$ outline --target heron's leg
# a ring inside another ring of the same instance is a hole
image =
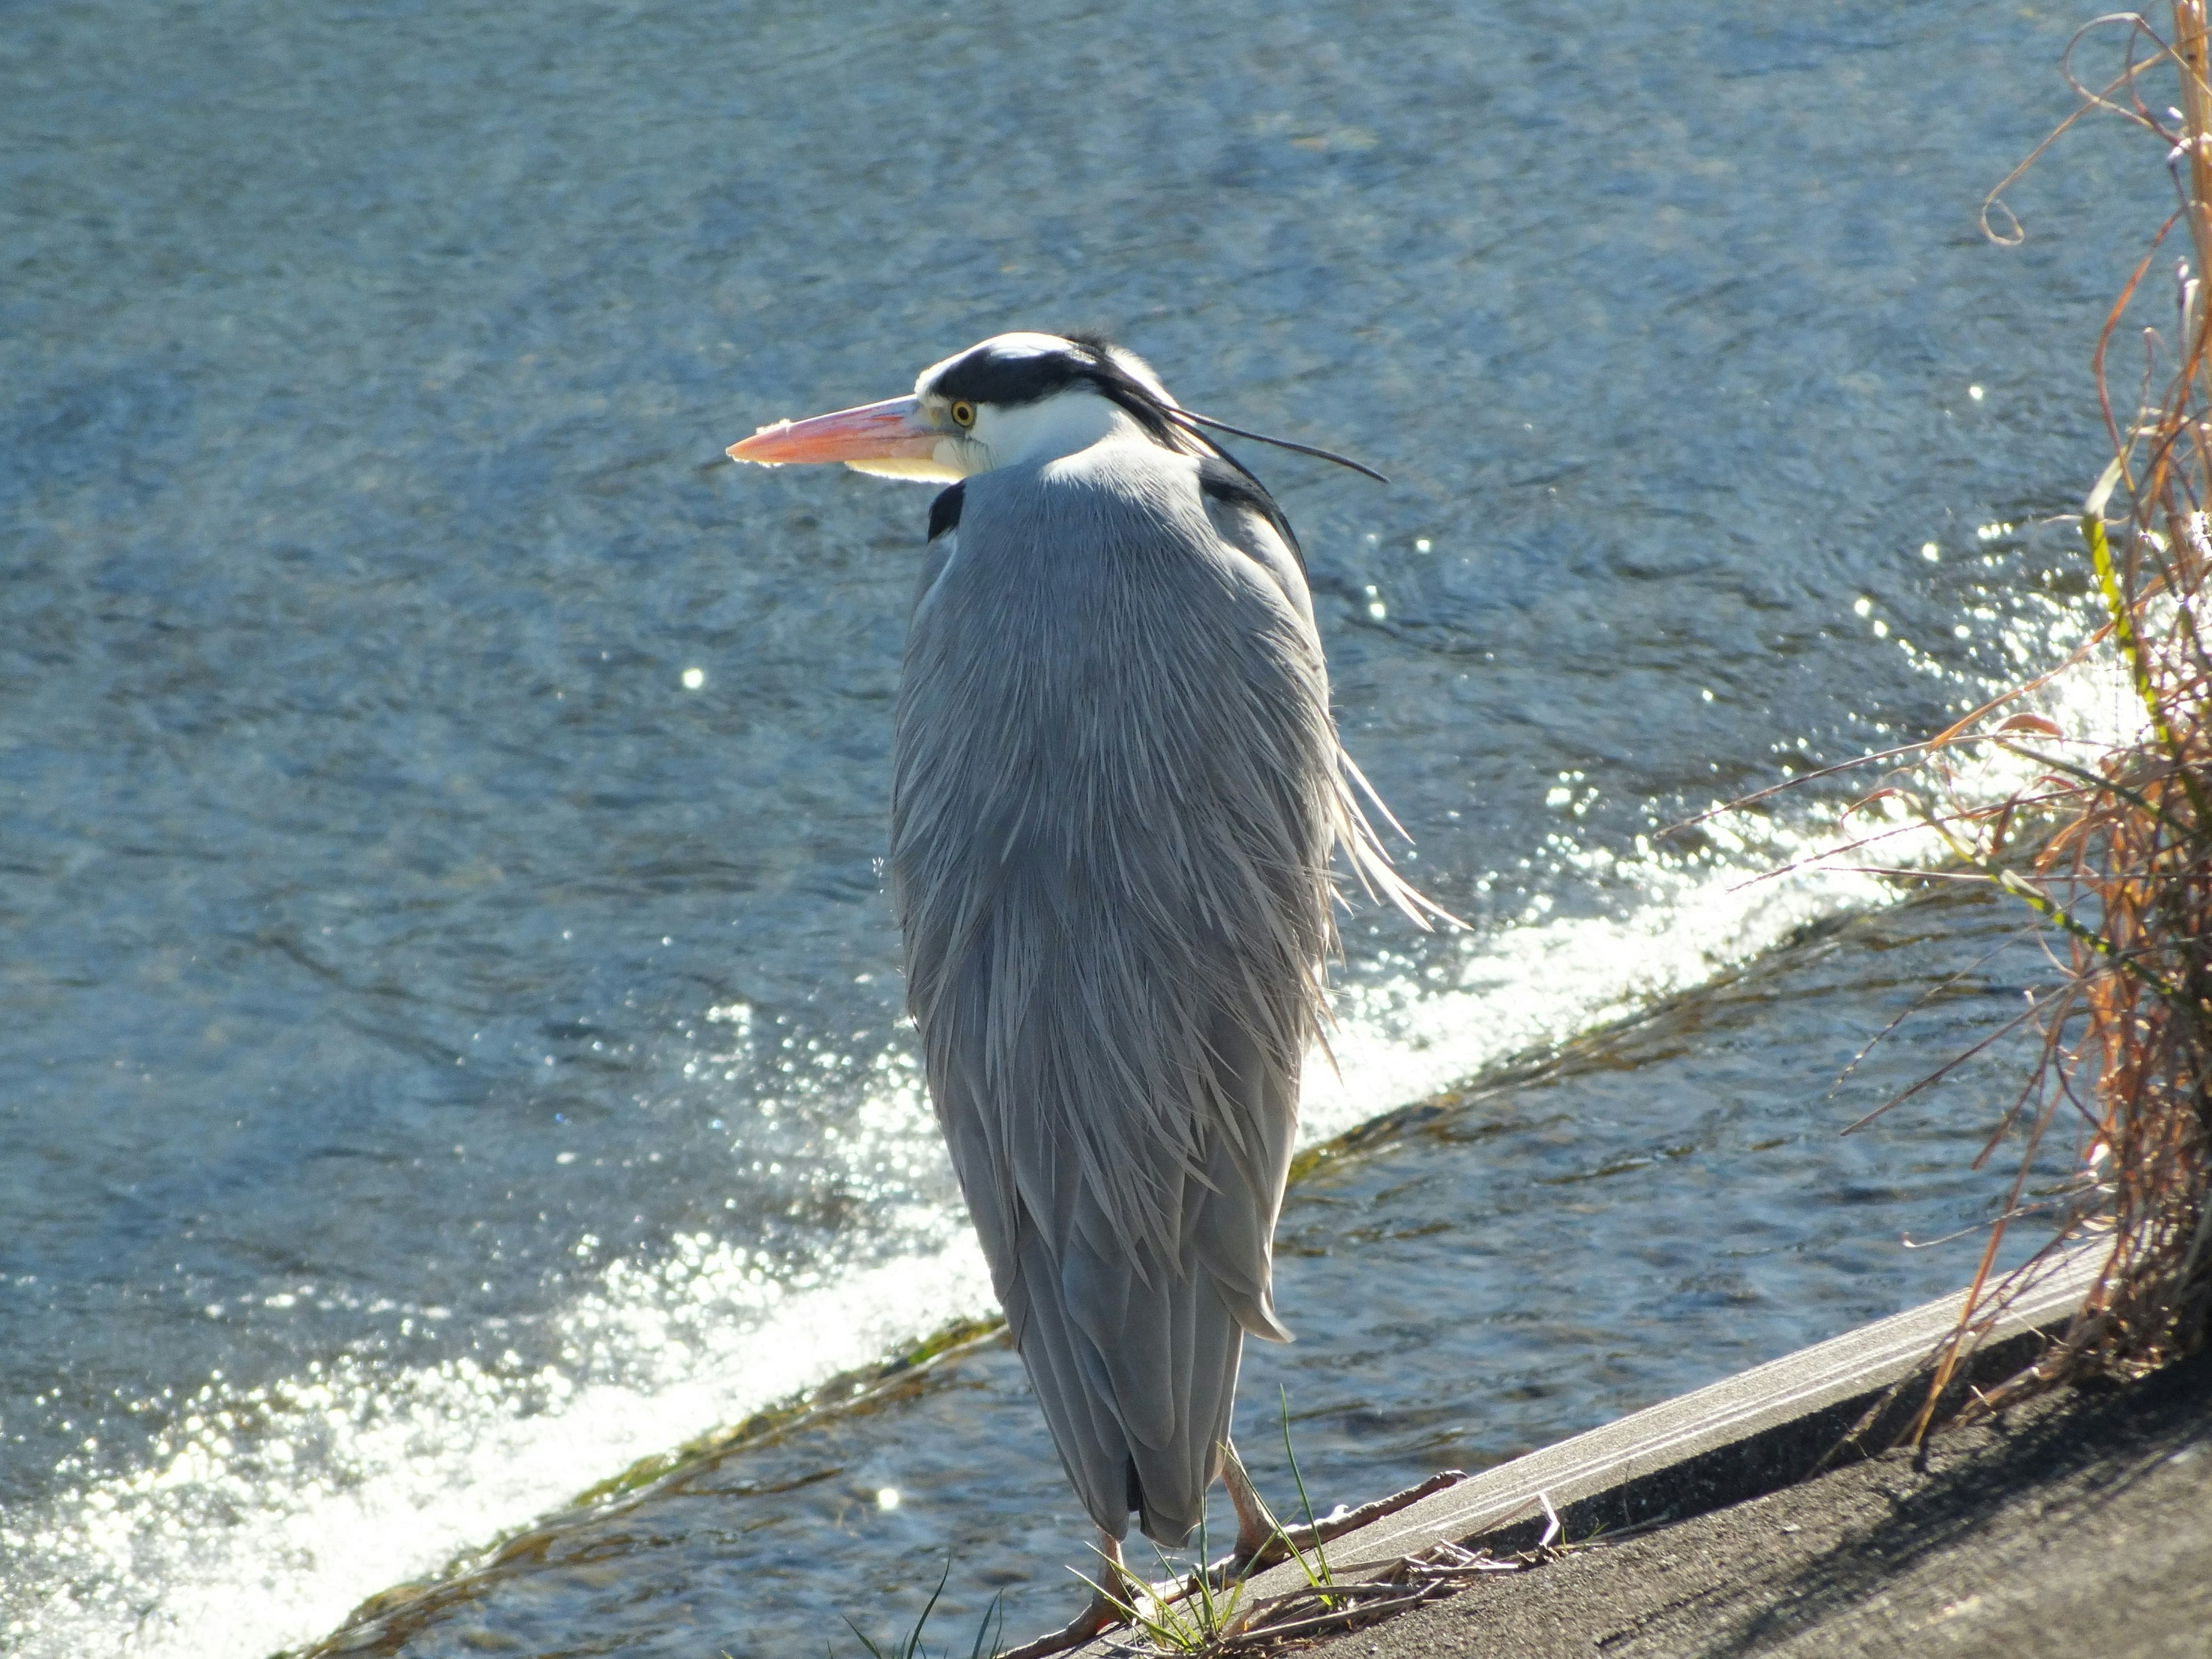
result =
[[[1223,1480],[1238,1519],[1238,1534],[1231,1561],[1239,1569],[1252,1564],[1277,1536],[1279,1526],[1259,1495],[1232,1444],[1224,1444]]]
[[[1101,1528],[1096,1547],[1101,1559],[1097,1582],[1082,1613],[1060,1629],[1002,1654],[1000,1659],[1044,1659],[1082,1645],[1107,1629],[1127,1621],[1126,1607],[1136,1605],[1136,1598],[1143,1588],[1129,1575],[1122,1559],[1121,1540]]]

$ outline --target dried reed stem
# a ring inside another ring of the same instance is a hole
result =
[[[2088,755],[2041,717],[2014,715],[1996,729],[1945,733],[1925,763],[1941,778],[1948,744],[1995,741],[2039,762],[2044,774],[2016,799],[1950,819],[1958,850],[2050,922],[2066,979],[2040,1006],[2041,1059],[2016,1114],[2027,1125],[2021,1167],[1939,1369],[1930,1404],[2008,1295],[2062,1243],[2106,1236],[2110,1255],[2084,1306],[2041,1363],[1985,1398],[1987,1407],[2091,1371],[2133,1375],[2203,1345],[2212,1327],[2212,664],[2197,626],[2209,562],[2205,503],[2212,485],[2212,331],[2201,276],[2212,269],[2212,56],[2204,0],[2177,0],[2166,37],[2138,15],[2088,25],[2127,31],[2127,63],[2117,80],[2084,100],[2132,119],[2163,143],[2178,204],[2113,307],[2099,341],[2094,365],[2115,453],[2082,514],[2082,538],[2106,612],[2105,635],[2119,654],[2144,720],[2139,737]],[[2081,1169],[2060,1233],[2027,1268],[1992,1284],[1993,1264],[2046,1137],[2060,1121],[2075,1127]],[[2105,362],[2164,240],[2179,224],[2195,259],[2179,262],[2171,323],[2143,330],[2147,370],[2140,408],[2117,418]],[[2170,73],[2179,83],[2174,108],[2155,112],[2142,94],[2146,77]],[[2039,811],[2047,833],[2021,841],[2020,823]]]

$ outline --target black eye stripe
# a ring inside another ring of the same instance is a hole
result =
[[[977,347],[947,366],[928,390],[947,399],[1006,407],[1034,403],[1083,383],[1123,409],[1158,441],[1169,447],[1183,447],[1157,394],[1114,362],[1103,338],[1074,337],[1066,349],[1022,354],[1002,353],[988,346]]]
[[[932,390],[948,399],[1005,406],[1036,402],[1069,387],[1094,366],[1069,352],[1054,351],[1037,354],[1002,355],[988,348],[978,348],[957,359],[940,374]]]

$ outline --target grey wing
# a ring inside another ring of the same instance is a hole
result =
[[[1133,1510],[1145,1533],[1170,1545],[1184,1540],[1203,1516],[1205,1494],[1220,1472],[1246,1330],[1288,1340],[1272,1313],[1270,1239],[1281,1182],[1251,1179],[1226,1155],[1208,1162],[1216,1192],[1193,1180],[1184,1183],[1193,1261],[1137,1261],[1096,1193],[1071,1183],[1058,1228],[1006,1193],[979,1091],[958,1086],[937,1091],[939,1116],[1016,1345],[1068,1478],[1097,1526],[1121,1537]],[[1279,1139],[1286,1171],[1292,1121],[1286,1116]]]
[[[1103,532],[1200,550],[1196,565],[1144,585],[1145,548],[1054,549],[1048,563],[1021,565],[1022,525],[992,514],[992,484],[971,479],[958,547],[917,603],[901,702],[891,865],[932,1095],[1011,1327],[1067,1472],[1095,1521],[1117,1536],[1135,1509],[1147,1534],[1179,1541],[1198,1521],[1224,1443],[1244,1334],[1287,1340],[1272,1310],[1272,1238],[1294,1139],[1299,1066],[1318,1011],[1318,964],[1330,941],[1328,857],[1342,787],[1317,641],[1276,564],[1214,534],[1185,463],[1181,525],[1122,526],[1108,514],[1129,492],[1092,504]],[[1133,618],[1133,632],[1097,647],[1100,617]],[[1083,589],[1102,570],[1124,573],[1110,593]]]
[[[1198,1170],[1169,1165],[1159,1173],[1177,1190],[1177,1248],[1169,1254],[1136,1242],[1096,1183],[1087,1181],[1070,1140],[1039,1117],[1007,1118],[1006,1092],[993,1085],[989,1030],[1009,978],[1019,978],[1021,917],[1051,914],[1017,872],[1000,890],[988,942],[946,961],[917,940],[915,981],[933,989],[923,1025],[932,1097],[1002,1306],[1067,1475],[1097,1525],[1119,1537],[1133,1510],[1148,1535],[1180,1543],[1198,1522],[1226,1444],[1244,1334],[1290,1340],[1273,1313],[1271,1243],[1295,1139],[1298,1069],[1255,1036],[1241,1011],[1217,1010],[1210,1022],[1211,1091],[1227,1123],[1206,1125],[1197,1136]],[[1048,1053],[1031,1052],[1015,1076],[1050,1079],[1055,1069]],[[1048,1049],[1056,1033],[1032,1029],[1027,1047]]]
[[[1218,461],[1206,461],[1200,467],[1201,489],[1210,521],[1218,535],[1269,574],[1302,618],[1319,654],[1318,637],[1302,551],[1272,501],[1240,471]],[[1368,895],[1384,898],[1425,930],[1435,921],[1464,925],[1399,876],[1368,817],[1361,798],[1400,836],[1404,830],[1359,768],[1331,733],[1338,778],[1334,837]]]

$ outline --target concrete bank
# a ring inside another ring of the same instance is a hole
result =
[[[1902,1454],[1876,1454],[1922,1399],[1916,1372],[1958,1312],[1955,1297],[1930,1303],[1465,1480],[1334,1540],[1328,1553],[1339,1581],[1377,1577],[1444,1541],[1504,1557],[1534,1546],[1557,1518],[1567,1550],[1519,1573],[1476,1576],[1457,1594],[1315,1649],[1335,1656],[1726,1654],[2054,1651],[2062,1630],[2089,1652],[2212,1654],[2212,1357],[2124,1389],[2065,1393],[2017,1409],[1998,1422],[1937,1436],[1923,1467]],[[2095,1264],[2084,1254],[2020,1296],[1983,1347],[1967,1381],[1988,1381],[2022,1365],[2082,1296]],[[1256,1600],[1296,1589],[1299,1570],[1284,1565],[1261,1576],[1247,1590]],[[1091,1645],[1092,1656],[1127,1651],[1126,1634]]]
[[[1897,1452],[1609,1546],[1601,1544],[1513,1577],[1479,1581],[1457,1596],[1311,1649],[1316,1659],[1592,1659],[1782,1656],[2083,1655],[2105,1659],[2212,1655],[2212,1355],[2203,1355],[2122,1390],[2063,1392],[2010,1412],[2001,1421],[1936,1436],[1923,1471]]]

